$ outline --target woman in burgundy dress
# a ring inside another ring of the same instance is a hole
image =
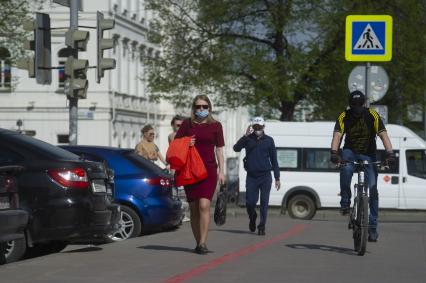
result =
[[[200,254],[204,254],[209,253],[206,244],[209,224],[210,220],[210,205],[218,180],[222,184],[225,182],[223,149],[224,143],[223,132],[221,123],[213,119],[212,114],[212,105],[208,97],[204,95],[199,95],[194,98],[192,105],[191,118],[184,121],[176,134],[175,138],[188,137],[192,137],[191,146],[195,146],[201,157],[207,170],[208,175],[207,179],[192,185],[185,186],[185,191],[190,208],[191,226],[197,245],[194,251]]]

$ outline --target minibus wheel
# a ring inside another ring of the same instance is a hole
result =
[[[313,218],[316,212],[316,207],[314,202],[311,197],[301,194],[299,194],[292,197],[291,198],[288,203],[287,209],[290,216],[291,217],[296,219],[300,219],[309,220]]]

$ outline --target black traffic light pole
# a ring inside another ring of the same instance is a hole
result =
[[[73,95],[68,96],[69,102],[69,145],[77,145],[78,125],[78,97]],[[79,0],[70,0],[70,30],[78,30],[78,12]],[[78,50],[73,48],[72,56],[74,59],[78,59]]]

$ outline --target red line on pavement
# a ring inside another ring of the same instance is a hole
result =
[[[245,256],[267,246],[271,245],[295,235],[303,231],[307,226],[303,224],[299,224],[293,226],[290,230],[272,238],[258,243],[250,246],[245,247],[237,251],[226,254],[218,258],[212,260],[204,264],[202,264],[188,271],[181,273],[170,278],[161,283],[178,283],[187,281],[192,279],[209,270],[213,269],[226,262],[235,260],[240,257]]]

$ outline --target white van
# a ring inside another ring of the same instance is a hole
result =
[[[266,122],[265,133],[273,137],[277,148],[278,161],[281,173],[281,188],[278,192],[272,184],[270,199],[270,206],[281,206],[283,212],[287,211],[292,218],[310,219],[314,216],[317,209],[324,208],[335,208],[340,207],[340,181],[339,172],[333,164],[329,162],[331,141],[334,127],[334,122]],[[386,127],[397,157],[397,166],[393,169],[379,170],[378,185],[380,208],[426,210],[426,142],[408,128],[398,125],[388,124]],[[245,155],[240,153],[239,172],[239,204],[245,204],[245,189],[246,173],[244,169],[242,159]],[[377,160],[383,160],[385,152],[381,140],[377,138],[378,153]],[[355,173],[352,182],[356,181]]]

